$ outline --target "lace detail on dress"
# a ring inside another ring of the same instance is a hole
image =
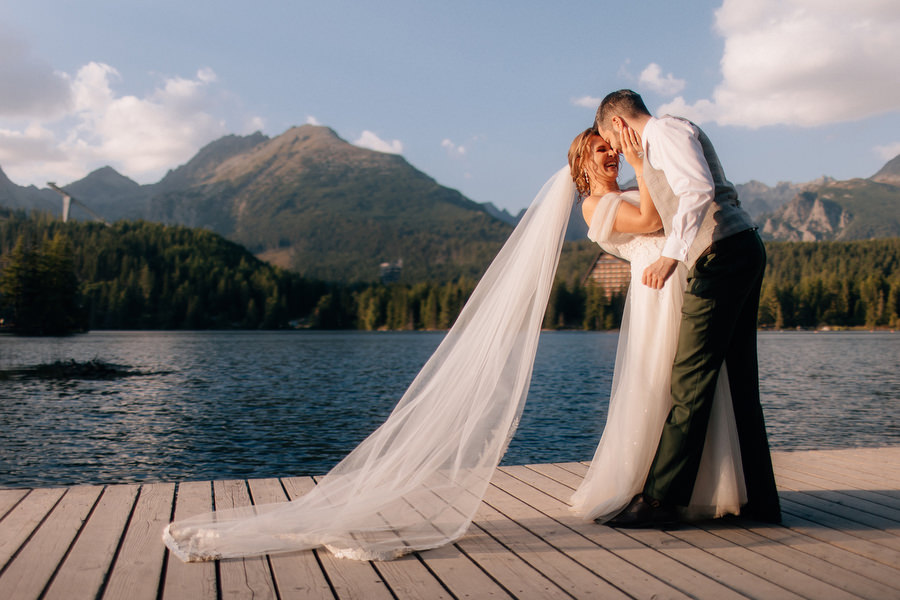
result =
[[[634,276],[636,271],[640,274],[646,266],[650,265],[660,257],[666,238],[662,232],[634,236],[628,241],[617,245],[615,254],[630,262],[632,267],[632,276]]]
[[[631,263],[633,282],[636,272],[639,279],[644,268],[659,258],[666,239],[664,234],[661,230],[655,233],[638,235],[613,231],[613,225],[620,202],[628,202],[633,205],[639,205],[639,192],[632,190],[607,194],[600,199],[592,216],[588,237],[597,243],[606,251]]]

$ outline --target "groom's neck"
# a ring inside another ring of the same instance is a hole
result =
[[[644,129],[647,123],[650,119],[652,115],[638,114],[627,119],[628,125],[638,133],[642,138],[644,133]]]

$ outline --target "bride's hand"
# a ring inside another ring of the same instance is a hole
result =
[[[627,126],[620,131],[620,139],[624,157],[627,162],[639,173],[642,172],[644,155],[640,136],[635,130]]]

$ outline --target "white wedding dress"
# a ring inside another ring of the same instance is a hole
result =
[[[182,561],[197,561],[267,554],[323,547],[338,556],[362,560],[388,560],[414,551],[443,546],[465,535],[518,423],[529,386],[542,322],[576,192],[567,167],[563,167],[546,183],[480,281],[450,331],[411,384],[387,420],[325,476],[309,493],[293,501],[217,511],[173,522],[162,531],[165,543]],[[643,376],[669,377],[665,359],[642,360],[639,345],[656,350],[655,334],[642,325],[643,337],[632,336],[621,363],[648,367]],[[636,428],[621,441],[611,442],[605,434],[602,444],[627,443],[645,427],[649,439],[638,441],[646,449],[656,448],[657,425],[644,426],[636,415],[623,420]],[[611,485],[601,485],[608,474],[598,471],[582,495],[591,499],[607,493]],[[677,313],[671,302],[642,302],[632,299],[631,313],[644,312],[653,319],[660,304]],[[672,316],[663,318],[667,340],[673,336]],[[637,466],[616,472],[646,473],[646,468]],[[618,485],[610,470],[610,484]],[[630,448],[616,455],[624,458]],[[303,427],[300,422],[284,426]],[[353,410],[351,398],[346,410]]]
[[[660,256],[665,238],[663,234],[636,235],[613,232],[612,228],[619,202],[626,201],[639,205],[639,194],[635,191],[604,195],[594,212],[588,236],[605,250],[631,263],[631,282],[626,301],[619,337],[607,421],[588,473],[571,499],[572,510],[582,518],[606,521],[620,512],[643,487],[671,404],[669,387],[686,279],[686,268],[682,263],[660,291],[641,284],[642,271]],[[686,518],[701,518],[737,514],[746,497],[737,433],[725,368],[723,367],[718,383],[700,469]]]

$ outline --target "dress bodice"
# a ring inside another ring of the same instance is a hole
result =
[[[635,235],[617,232],[613,231],[613,225],[620,202],[629,202],[635,206],[639,206],[639,195],[637,191],[630,190],[624,192],[607,194],[600,199],[593,214],[591,223],[588,233],[589,238],[597,243],[606,251],[631,263],[632,272],[642,272],[644,268],[659,258],[665,241],[665,236],[662,230],[656,233]]]

